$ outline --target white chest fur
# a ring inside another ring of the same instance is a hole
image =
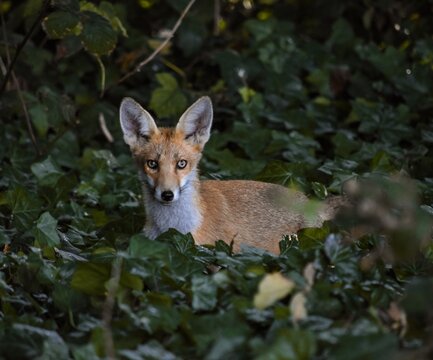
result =
[[[179,199],[175,202],[168,205],[165,205],[155,199],[149,190],[145,186],[144,188],[146,217],[147,217],[146,224],[144,231],[149,238],[153,239],[169,229],[173,228],[184,234],[195,231],[200,226],[202,218],[196,199],[195,194],[192,188],[185,189],[180,195]]]

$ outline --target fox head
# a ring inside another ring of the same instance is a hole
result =
[[[189,107],[180,118],[175,128],[158,128],[152,116],[131,98],[123,98],[120,108],[120,122],[125,141],[129,146],[134,157],[139,167],[141,176],[154,198],[163,205],[171,205],[180,199],[194,184],[197,180],[197,166],[204,146],[209,139],[213,115],[212,104],[209,97],[202,97]]]

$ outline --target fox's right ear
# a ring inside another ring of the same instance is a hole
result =
[[[199,99],[187,109],[181,117],[176,127],[176,131],[181,131],[184,135],[186,140],[203,148],[206,142],[209,140],[212,123],[213,115],[212,103],[209,97],[205,96]]]
[[[131,147],[137,143],[139,138],[148,138],[153,134],[158,132],[158,129],[154,120],[151,115],[134,100],[131,98],[124,98],[121,103],[120,108],[120,122],[124,137],[124,141]]]

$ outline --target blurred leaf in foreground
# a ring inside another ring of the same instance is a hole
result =
[[[269,306],[273,304],[277,301],[287,296],[293,289],[295,285],[293,281],[284,277],[281,273],[277,272],[276,273],[268,274],[264,276],[259,285],[258,291],[254,297],[254,306],[259,309],[264,309]]]

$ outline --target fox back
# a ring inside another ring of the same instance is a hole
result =
[[[125,142],[129,145],[133,156],[139,168],[139,175],[143,185],[146,215],[145,234],[152,239],[171,228],[175,229],[182,233],[192,233],[197,244],[213,244],[216,240],[233,241],[235,251],[243,244],[258,247],[278,254],[279,242],[283,235],[295,233],[303,227],[316,227],[322,225],[323,221],[332,218],[340,202],[338,198],[320,207],[314,216],[305,217],[304,209],[308,199],[303,193],[287,189],[283,186],[261,182],[236,180],[221,181],[209,180],[200,182],[197,169],[203,149],[210,136],[213,115],[212,104],[208,97],[202,97],[186,110],[175,128],[158,128],[151,115],[132,99],[126,98],[122,101],[120,109],[120,119]]]

